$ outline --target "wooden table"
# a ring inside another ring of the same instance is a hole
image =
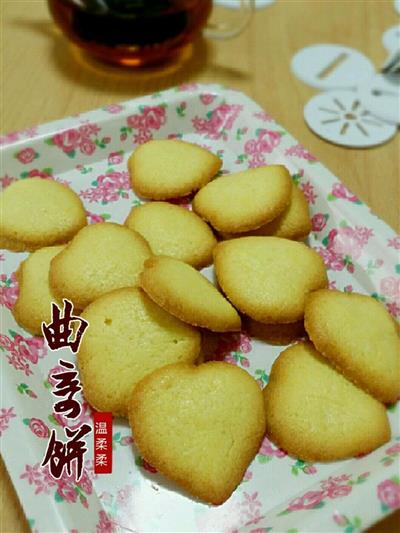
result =
[[[400,135],[380,147],[361,150],[347,149],[332,145],[316,137],[305,125],[302,112],[303,105],[316,91],[296,79],[290,71],[290,60],[295,52],[306,45],[321,42],[332,42],[351,46],[366,54],[378,67],[385,60],[386,52],[381,43],[382,32],[399,22],[391,0],[279,0],[270,7],[258,11],[249,28],[239,37],[231,41],[219,42],[197,41],[192,57],[179,69],[142,73],[99,66],[73,51],[51,22],[44,0],[4,0],[1,5],[2,45],[2,91],[1,132],[12,131],[145,94],[187,81],[217,82],[245,92],[267,110],[355,193],[369,205],[375,213],[400,233],[400,174],[399,169]],[[2,463],[0,469],[1,500],[0,515],[0,532],[5,533],[26,532],[28,527],[12,485]],[[394,532],[400,521],[400,514],[396,513],[369,531],[376,533]]]

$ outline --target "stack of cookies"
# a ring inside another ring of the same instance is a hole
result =
[[[394,402],[400,392],[400,342],[394,322],[380,303],[368,297],[327,290],[328,280],[322,258],[303,242],[311,228],[307,202],[283,165],[261,167],[213,179],[222,166],[219,158],[209,151],[184,141],[158,140],[139,146],[128,160],[134,193],[150,201],[133,209],[123,225],[110,222],[87,227],[84,208],[76,193],[57,183],[34,178],[12,184],[3,194],[2,245],[12,251],[32,251],[17,271],[21,291],[12,312],[17,322],[29,332],[41,336],[41,323],[50,321],[50,302],[68,298],[89,324],[77,357],[85,397],[94,408],[128,418],[139,450],[146,460],[193,495],[217,505],[225,501],[240,482],[265,434],[292,455],[308,460],[334,460],[369,451],[384,443],[391,435],[383,403]],[[309,340],[292,345],[277,358],[264,392],[246,371],[223,362],[209,361],[210,354],[201,353],[201,341],[207,331],[217,335],[243,328],[269,343],[286,344],[309,335]],[[167,199],[194,195],[191,211],[170,203]],[[198,270],[214,263],[216,286],[206,279]],[[36,212],[24,217],[24,210],[34,197]]]

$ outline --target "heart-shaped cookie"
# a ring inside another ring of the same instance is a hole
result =
[[[311,343],[305,342],[293,345],[281,353],[272,366],[268,384],[263,392],[265,401],[268,437],[290,454],[307,461],[329,461],[342,459],[370,452],[390,439],[390,428],[385,408],[382,404],[334,370],[323,356],[317,352]]]
[[[240,482],[249,464],[258,450],[265,431],[265,413],[262,394],[255,380],[244,370],[224,362],[210,362],[197,367],[186,364],[173,364],[157,370],[145,378],[134,388],[129,405],[129,419],[136,443],[145,459],[153,465],[163,474],[180,485],[193,495],[213,504],[220,504],[227,500]]]

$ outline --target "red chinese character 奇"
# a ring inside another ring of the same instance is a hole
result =
[[[75,354],[78,351],[80,342],[83,334],[89,324],[83,319],[81,317],[72,315],[73,309],[73,304],[69,300],[65,299],[63,301],[63,309],[61,310],[56,303],[52,302],[52,321],[48,324],[42,322],[42,331],[50,349],[52,350],[56,350],[63,347],[70,347]],[[70,323],[79,322],[79,326],[74,336],[74,330]],[[62,310],[65,315],[62,316]]]
[[[49,462],[49,469],[52,476],[58,480],[61,476],[64,468],[66,468],[68,475],[71,475],[71,470],[72,462],[76,460],[76,482],[81,478],[83,465],[83,455],[87,452],[86,443],[82,438],[93,430],[88,424],[84,424],[79,428],[73,431],[69,428],[64,428],[66,436],[72,439],[66,442],[57,440],[56,435],[56,430],[52,430],[45,456],[41,465],[44,466]]]
[[[68,397],[63,400],[59,401],[54,404],[54,412],[62,414],[67,418],[74,419],[78,417],[81,412],[81,406],[79,402],[73,398],[74,395],[82,390],[79,380],[77,378],[78,373],[75,369],[75,365],[70,362],[64,361],[60,359],[59,361],[59,365],[74,371],[68,371],[50,375],[56,380],[60,382],[55,385],[55,389],[51,393],[59,397]]]

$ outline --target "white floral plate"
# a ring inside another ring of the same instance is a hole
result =
[[[73,359],[68,351],[53,353],[47,350],[42,339],[33,338],[17,326],[10,312],[18,291],[15,272],[24,255],[6,252],[1,255],[1,333],[0,337],[2,388],[0,412],[0,438],[2,454],[33,531],[71,532],[150,531],[211,531],[264,533],[268,531],[344,531],[348,533],[364,528],[400,506],[399,458],[400,453],[399,406],[392,406],[389,411],[392,428],[392,441],[369,455],[331,464],[308,464],[288,456],[265,439],[239,487],[223,506],[213,507],[194,500],[161,477],[140,456],[132,441],[127,422],[114,420],[113,474],[94,476],[92,437],[88,443],[84,475],[78,484],[68,475],[56,481],[40,466],[51,429],[56,427],[60,433],[67,422],[62,416],[52,414],[51,382],[48,377],[60,357]],[[4,174],[0,178],[3,188],[15,180],[37,175],[67,183],[83,198],[91,224],[108,220],[123,221],[133,205],[140,203],[129,188],[126,160],[135,146],[152,138],[182,138],[210,148],[223,159],[223,171],[229,172],[266,164],[284,163],[307,197],[312,215],[313,231],[308,242],[324,257],[332,287],[375,295],[396,318],[400,315],[399,238],[300,144],[255,103],[243,94],[214,85],[191,84],[1,137]],[[282,348],[270,346],[254,340],[244,333],[222,336],[214,356],[245,368],[264,386],[272,363]],[[78,423],[90,422],[90,408],[85,404]],[[186,208],[189,200],[180,200]]]

